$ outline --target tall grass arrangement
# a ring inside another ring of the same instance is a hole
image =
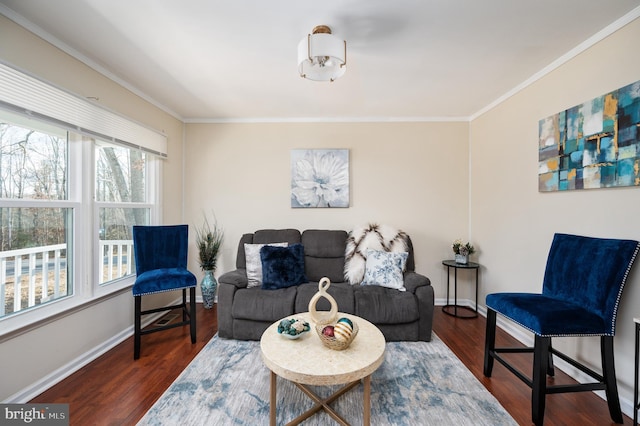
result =
[[[200,267],[204,271],[215,271],[217,267],[217,260],[224,238],[224,231],[218,224],[218,223],[214,216],[213,226],[211,226],[206,216],[205,217],[202,227],[196,228],[196,242],[198,250]]]

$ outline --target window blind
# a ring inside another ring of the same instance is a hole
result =
[[[141,150],[145,152],[165,158],[167,157],[167,139],[165,135],[89,101],[82,97],[56,87],[15,69],[5,64],[0,62],[0,108],[30,117],[48,122],[91,137]]]

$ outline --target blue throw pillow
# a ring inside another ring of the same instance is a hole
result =
[[[265,246],[260,249],[260,254],[263,274],[262,289],[275,289],[286,288],[308,282],[304,269],[304,250],[303,245],[298,243],[285,247]]]

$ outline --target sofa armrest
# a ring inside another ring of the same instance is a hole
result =
[[[219,285],[218,290],[217,316],[218,322],[218,335],[222,338],[234,338],[232,308],[235,294],[238,289],[246,288],[248,282],[246,274],[246,269],[240,268],[235,270],[225,273],[218,278]]]
[[[430,285],[423,285],[416,288],[416,296],[418,303],[418,308],[420,313],[419,328],[419,340],[424,341],[431,341],[432,337],[433,320],[434,312],[434,288]]]
[[[246,269],[242,268],[225,273],[218,278],[219,283],[229,284],[234,286],[238,288],[246,288],[248,284],[247,274],[246,273]]]
[[[418,340],[423,341],[431,341],[432,335],[434,308],[434,290],[430,282],[429,278],[414,271],[409,271],[404,274],[404,284],[407,291],[413,293],[417,299],[419,314],[419,336]]]
[[[425,276],[414,271],[408,271],[404,273],[404,285],[407,291],[415,294],[418,287],[425,286],[430,286],[430,280]]]

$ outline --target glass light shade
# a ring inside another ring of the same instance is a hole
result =
[[[332,81],[338,78],[344,74],[346,70],[346,43],[331,34],[323,33],[311,34],[301,40],[298,46],[298,71],[302,77],[315,81]]]

